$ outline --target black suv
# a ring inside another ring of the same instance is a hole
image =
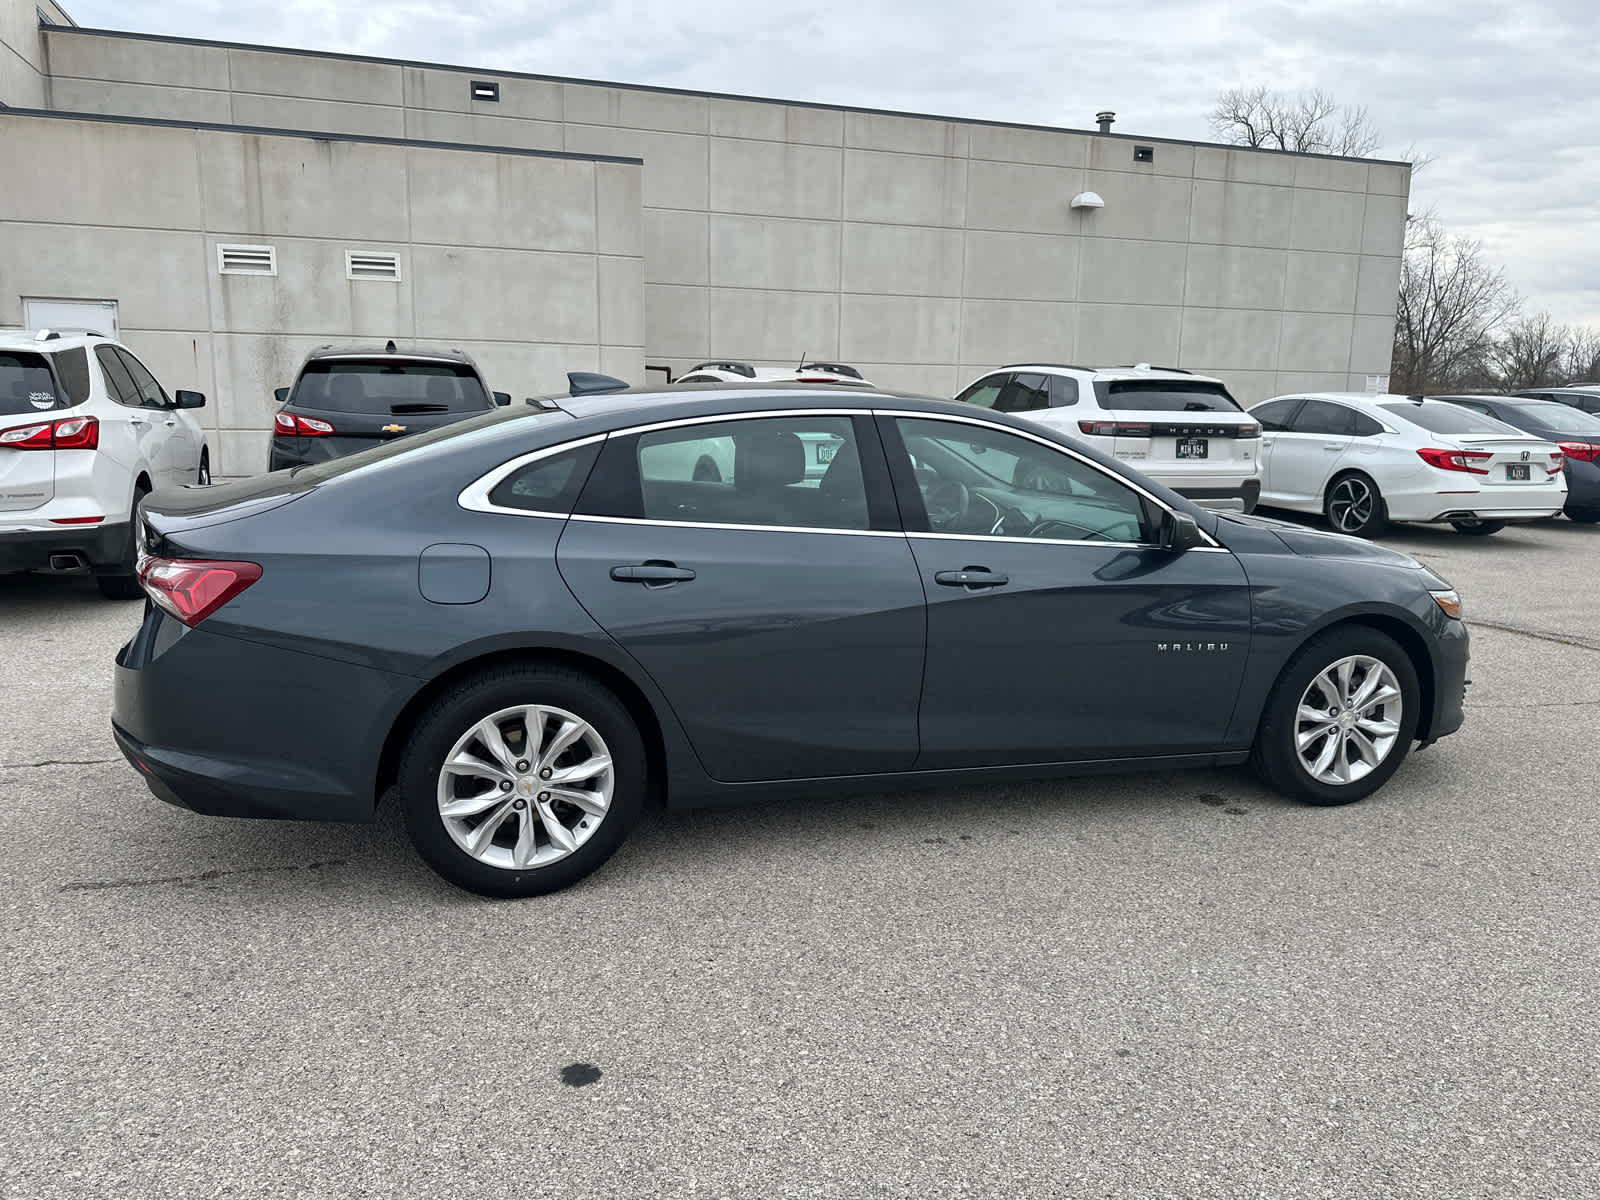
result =
[[[275,395],[282,406],[275,415],[268,470],[276,470],[330,460],[370,448],[384,441],[443,426],[511,403],[506,393],[490,393],[476,364],[462,351],[398,350],[393,340],[381,348],[321,346],[307,357],[292,388],[278,388]]]

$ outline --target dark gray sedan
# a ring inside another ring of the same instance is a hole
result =
[[[999,414],[888,393],[734,385],[578,399],[501,410],[330,463],[146,500],[139,574],[154,604],[117,659],[114,732],[124,752],[158,797],[206,814],[368,822],[392,788],[418,852],[449,881],[485,895],[526,896],[565,886],[593,871],[618,847],[648,801],[678,806],[1024,776],[1251,762],[1274,787],[1316,805],[1356,801],[1384,784],[1417,741],[1430,742],[1460,727],[1469,642],[1450,585],[1408,557],[1353,539],[1201,508],[1061,434]]]

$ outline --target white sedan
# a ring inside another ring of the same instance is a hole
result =
[[[1384,394],[1318,393],[1273,398],[1249,410],[1261,422],[1261,505],[1322,514],[1338,532],[1371,538],[1388,522],[1447,522],[1461,533],[1483,535],[1498,531],[1508,522],[1547,518],[1560,514],[1567,498],[1561,449],[1496,420],[1446,402]]]

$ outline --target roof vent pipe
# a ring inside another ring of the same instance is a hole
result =
[[[1098,112],[1095,119],[1098,123],[1100,133],[1104,134],[1109,133],[1116,116],[1115,112],[1107,110]]]

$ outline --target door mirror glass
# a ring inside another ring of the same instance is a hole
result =
[[[1175,553],[1180,553],[1203,545],[1204,539],[1195,519],[1186,513],[1176,512],[1168,512],[1162,520],[1160,544],[1162,548]]]
[[[287,403],[290,393],[290,388],[286,387],[279,387],[274,390],[274,395],[277,403],[281,405]]]
[[[512,400],[511,395],[505,392],[497,391],[493,393],[494,405],[501,407],[509,406]]]
[[[178,390],[175,394],[175,407],[179,409],[198,409],[205,406],[206,398],[201,392],[189,390]]]

